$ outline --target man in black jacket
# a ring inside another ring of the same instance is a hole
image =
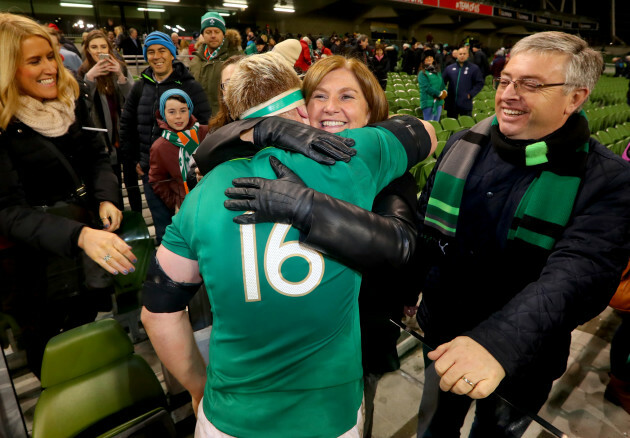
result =
[[[154,193],[148,181],[149,161],[149,154],[152,143],[163,133],[156,123],[156,113],[162,93],[173,88],[180,88],[189,95],[194,105],[193,113],[201,125],[207,123],[211,115],[210,106],[200,84],[196,82],[185,66],[176,59],[177,51],[169,35],[156,31],[148,35],[145,42],[144,56],[150,66],[141,73],[141,79],[136,82],[127,98],[121,118],[120,129],[121,150],[127,167],[135,170],[142,179],[147,203],[152,215],[155,228],[157,241],[160,242],[166,227],[171,221],[172,213]],[[137,208],[138,202],[133,202],[132,207]]]
[[[500,78],[495,99],[496,115],[450,138],[420,198],[418,256],[420,265],[429,271],[417,287],[424,295],[416,317],[426,336],[428,358],[418,424],[418,437],[458,437],[472,399],[477,399],[476,418],[470,436],[489,437],[520,437],[532,420],[497,397],[487,397],[495,391],[533,414],[543,406],[553,383],[566,369],[572,330],[603,312],[613,294],[630,255],[630,166],[589,136],[588,123],[580,110],[598,80],[603,66],[602,57],[578,37],[558,32],[541,32],[518,41]]]

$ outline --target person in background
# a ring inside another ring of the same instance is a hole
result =
[[[295,64],[295,67],[299,69],[302,73],[306,73],[314,61],[311,57],[310,44],[310,39],[305,36],[299,40],[301,47],[301,51]]]
[[[121,225],[122,215],[118,205],[118,186],[110,165],[102,134],[92,130],[87,92],[81,89],[72,74],[64,67],[50,35],[45,28],[29,18],[7,13],[0,13],[0,51],[3,55],[0,72],[0,276],[2,283],[0,290],[2,311],[13,315],[21,328],[29,367],[37,377],[40,373],[42,356],[47,341],[61,331],[92,321],[98,309],[92,287],[99,287],[92,282],[104,270],[113,275],[132,273],[136,259],[127,244],[114,233]]]
[[[437,68],[434,60],[432,51],[425,51],[423,60],[420,65],[420,71],[418,75],[418,80],[420,92],[420,106],[423,112],[424,120],[431,121],[439,121],[441,116],[442,109],[447,93],[446,88],[441,75]]]
[[[124,56],[132,56],[139,57],[143,55],[143,48],[141,43],[138,37],[138,31],[134,28],[130,28],[128,37],[120,42],[118,45],[122,51]],[[132,62],[133,60],[128,61]]]
[[[384,50],[384,45],[378,44],[375,49],[375,54],[373,58],[371,58],[371,69],[379,82],[382,89],[385,90],[387,85],[387,74],[390,70],[389,58],[385,55]]]
[[[149,65],[142,73],[140,78],[134,85],[128,96],[121,116],[120,131],[121,152],[126,166],[135,166],[137,174],[142,178],[144,192],[155,226],[156,238],[159,242],[172,216],[171,212],[155,194],[148,180],[148,174],[150,166],[150,148],[153,143],[162,133],[162,129],[158,126],[155,115],[159,105],[159,98],[165,91],[175,88],[185,91],[190,97],[194,105],[194,114],[200,124],[206,124],[211,114],[210,106],[202,87],[192,76],[184,64],[176,60],[177,52],[169,36],[157,31],[148,35],[145,41],[144,56]]]
[[[368,36],[364,34],[359,34],[356,40],[356,44],[351,49],[348,54],[349,57],[354,57],[358,59],[365,64],[369,66],[369,61],[370,55],[368,47],[369,47],[369,43]]]
[[[200,45],[200,38],[201,34],[198,32],[193,32],[192,39],[192,40],[188,47],[188,52],[190,56],[189,60],[193,60],[193,56],[192,56],[197,49],[198,45]]]
[[[495,57],[492,62],[490,68],[490,74],[493,78],[500,77],[502,71],[506,63],[505,49],[500,49],[495,52]]]
[[[49,32],[52,36],[54,45],[58,49],[60,54],[63,61],[63,65],[70,70],[75,74],[81,65],[81,57],[74,52],[69,50],[64,46],[60,44],[60,32],[54,29],[48,28]]]
[[[222,63],[230,57],[240,53],[240,36],[237,32],[230,37],[226,33],[225,19],[217,12],[209,11],[201,17],[201,33],[203,36],[203,43],[195,53],[189,67],[192,75],[202,86],[214,115],[219,109],[219,101],[218,86],[220,82],[220,76]]]
[[[106,142],[111,164],[119,184],[119,205],[123,205],[122,190],[122,176],[121,167],[123,163],[119,156],[120,139],[119,135],[121,111],[124,106],[125,100],[133,85],[133,78],[125,63],[114,56],[114,50],[110,42],[102,31],[94,30],[88,33],[83,45],[83,49],[86,54],[86,59],[79,68],[77,74],[78,78],[84,80],[94,105],[91,112],[95,127],[107,129]],[[131,209],[135,211],[140,211],[142,207],[137,174],[134,167],[123,168],[125,183]]]
[[[403,46],[402,61],[401,70],[409,75],[413,74],[415,58],[415,54],[408,43],[404,43]]]
[[[442,74],[444,82],[448,84],[448,95],[453,99],[446,102],[450,102],[450,107],[445,108],[449,117],[456,118],[460,115],[472,115],[472,101],[475,95],[481,91],[485,83],[480,69],[474,64],[468,61],[469,53],[467,45],[462,45],[457,52],[457,62],[446,67]]]
[[[539,32],[518,41],[499,79],[495,99],[495,115],[450,137],[420,197],[417,261],[417,289],[423,291],[417,319],[425,335],[425,377],[417,431],[418,437],[457,437],[473,400],[477,403],[470,437],[521,437],[532,420],[524,412],[538,412],[545,402],[553,383],[566,370],[573,329],[602,313],[612,297],[630,255],[630,165],[591,137],[586,119],[581,110],[602,73],[602,56],[579,37],[560,32]],[[519,405],[518,410],[498,397],[488,397],[495,392]],[[474,299],[469,293],[475,287]]]
[[[487,56],[481,48],[481,43],[476,43],[472,45],[473,57],[473,62],[478,66],[481,71],[482,76],[485,78],[489,73],[489,65]]]
[[[270,50],[269,49],[269,48],[263,37],[264,36],[260,36],[256,38],[255,45],[257,53],[264,53]]]
[[[316,41],[316,45],[315,56],[317,60],[324,58],[328,56],[332,56],[332,53],[330,49],[326,47],[325,46],[322,38],[318,38]]]
[[[178,211],[185,197],[196,185],[195,169],[196,165],[192,156],[195,151],[208,132],[208,126],[199,124],[192,114],[194,106],[189,96],[181,90],[172,89],[163,93],[160,98],[158,126],[163,129],[162,135],[151,145],[149,179],[155,193],[174,214]]]

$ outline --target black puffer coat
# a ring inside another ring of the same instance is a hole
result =
[[[159,100],[162,93],[170,89],[177,88],[181,89],[189,95],[194,105],[193,113],[201,125],[207,123],[211,115],[210,106],[202,87],[193,77],[182,62],[174,61],[173,66],[173,73],[164,81],[160,83],[154,80],[151,66],[144,70],[140,78],[134,85],[126,100],[120,123],[120,133],[121,149],[124,159],[133,162],[139,162],[145,173],[149,171],[149,158],[150,148],[153,143],[162,134],[162,129],[158,126],[155,115],[159,107]]]
[[[86,90],[82,89],[81,96],[76,102],[76,119],[65,135],[55,138],[45,137],[19,121],[11,122],[5,131],[0,131],[0,235],[15,243],[24,243],[38,249],[65,256],[71,256],[78,251],[77,242],[83,223],[35,210],[33,206],[53,205],[57,201],[69,200],[75,189],[73,179],[51,148],[56,148],[63,154],[86,186],[92,205],[96,210],[99,202],[106,201],[117,203],[118,195],[118,183],[112,171],[102,133],[81,129],[92,125],[88,108],[89,102]]]
[[[572,330],[596,316],[606,307],[615,290],[630,253],[630,166],[592,138],[584,179],[577,195],[571,219],[548,257],[510,249],[506,238],[515,210],[536,172],[504,162],[489,144],[484,146],[470,172],[465,185],[456,238],[438,254],[428,254],[418,238],[418,253],[425,257],[419,263],[427,265],[430,269],[423,286],[423,296],[417,319],[425,332],[428,343],[436,346],[460,335],[469,336],[486,348],[503,366],[508,378],[516,376],[555,379],[565,371],[568,357]],[[420,199],[419,217],[423,220],[430,191],[433,186],[436,166]],[[451,137],[441,158],[455,140],[462,136],[463,132]]]

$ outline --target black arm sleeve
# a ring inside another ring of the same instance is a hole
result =
[[[406,115],[402,115],[393,117],[384,121],[378,122],[368,125],[371,127],[381,127],[386,129],[394,134],[404,147],[407,154],[408,162],[407,171],[416,164],[428,157],[431,151],[431,139],[429,134],[421,121],[415,117]]]
[[[174,282],[162,269],[155,255],[152,258],[147,274],[147,278],[143,286],[142,299],[143,306],[153,313],[171,313],[184,310],[190,300],[195,294],[200,287],[202,283],[182,283]]]

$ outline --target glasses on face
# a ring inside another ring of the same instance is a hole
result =
[[[493,81],[494,88],[501,91],[505,90],[510,83],[514,85],[514,89],[517,94],[534,93],[545,88],[568,85],[567,83],[562,83],[544,84],[532,79],[521,79],[513,80],[503,77],[496,77]]]

